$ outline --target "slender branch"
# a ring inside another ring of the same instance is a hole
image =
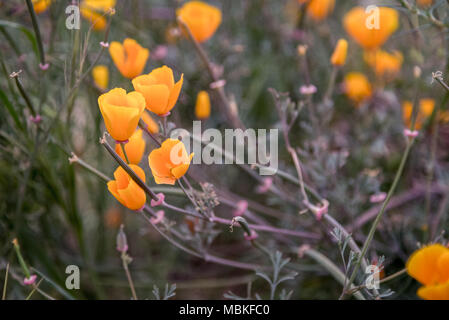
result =
[[[45,55],[43,47],[43,44],[39,27],[36,14],[34,10],[34,7],[31,0],[26,0],[26,2],[31,19],[33,27],[36,37],[40,58],[41,65],[44,66],[46,65]]]

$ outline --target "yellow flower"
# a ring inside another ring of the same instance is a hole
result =
[[[134,164],[139,164],[144,153],[145,149],[145,141],[142,136],[143,131],[139,129],[134,132],[134,134],[129,138],[129,142],[124,145],[125,151],[129,161],[129,163]],[[121,147],[119,144],[116,144],[115,151],[125,162],[126,160]]]
[[[112,59],[114,63],[122,75],[127,78],[132,79],[141,74],[144,68],[150,53],[148,49],[141,47],[134,39],[126,38],[123,43],[123,45],[120,43],[115,41],[110,44],[109,51]]]
[[[365,49],[376,49],[383,45],[396,30],[398,28],[399,22],[398,12],[392,8],[382,7],[378,8],[379,18],[377,22],[375,12],[366,12],[364,7],[354,7],[345,15],[343,20],[344,28],[355,41]]]
[[[188,169],[192,158],[194,154],[188,155],[184,145],[181,141],[174,139],[167,139],[162,143],[161,147],[153,150],[149,156],[149,164],[156,183],[159,184],[166,184],[175,185],[176,180],[184,176]]]
[[[195,108],[195,114],[198,119],[205,119],[209,118],[211,110],[211,106],[210,99],[209,95],[207,91],[200,91],[197,96],[197,98]]]
[[[80,12],[83,17],[84,18],[89,21],[93,24],[93,29],[97,31],[105,29],[107,25],[107,21],[105,17],[105,13],[107,13],[110,9],[115,8],[116,0],[83,0],[80,5]]]
[[[345,39],[339,39],[336,46],[332,56],[331,59],[331,63],[336,66],[343,66],[345,63],[347,55],[348,43]]]
[[[299,0],[299,4],[306,3],[307,1],[307,6],[306,11],[308,16],[310,16],[313,20],[318,21],[320,21],[326,18],[333,11],[335,4],[335,0]]]
[[[365,61],[370,65],[378,76],[385,76],[389,78],[393,77],[398,74],[401,68],[403,61],[403,55],[399,51],[395,51],[391,54],[385,51],[378,49],[379,50],[365,52],[364,57]]]
[[[414,252],[408,260],[406,266],[408,274],[424,285],[417,292],[418,296],[427,300],[449,300],[449,248],[443,246],[439,244],[433,244],[424,247]]]
[[[203,42],[211,38],[221,23],[222,18],[221,11],[217,8],[201,1],[188,1],[181,8],[177,9],[176,14],[187,26],[191,32],[196,41]]]
[[[36,14],[39,14],[47,10],[50,5],[52,0],[32,0],[33,7]]]
[[[98,99],[99,107],[105,122],[106,127],[111,136],[118,142],[123,142],[129,139],[133,134],[137,127],[140,118],[145,108],[145,98],[139,93],[134,91],[127,94],[125,89],[115,88],[106,93],[101,95]]]
[[[145,110],[142,114],[142,116],[141,118],[147,126],[148,130],[152,133],[154,134],[159,132],[159,126],[157,122],[153,119],[149,113]]]
[[[435,105],[435,100],[428,98],[419,100],[419,108],[417,116],[415,122],[415,129],[419,130],[427,118],[432,115]],[[413,107],[413,103],[409,101],[404,101],[402,106],[403,114],[403,119],[406,126],[409,127],[411,126],[412,115]]]
[[[143,94],[146,101],[146,108],[159,116],[165,116],[172,110],[179,96],[183,82],[183,73],[180,79],[177,83],[175,83],[172,69],[164,65],[163,67],[155,69],[149,74],[140,76],[133,79],[132,82],[135,90]]]
[[[94,82],[99,88],[103,90],[107,89],[109,80],[109,72],[108,68],[104,65],[96,65],[92,70],[92,74],[94,81]]]
[[[346,94],[353,101],[358,104],[372,96],[372,87],[369,81],[366,76],[361,73],[355,72],[351,72],[346,75],[344,81],[343,87]]]
[[[114,173],[115,180],[112,180],[107,183],[108,189],[113,196],[123,205],[132,210],[139,210],[143,208],[146,202],[146,196],[144,190],[136,184],[128,174],[122,167],[118,167]],[[133,164],[129,164],[130,168],[145,182],[145,174],[143,170],[138,166]]]

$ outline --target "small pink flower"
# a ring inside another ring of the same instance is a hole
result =
[[[415,130],[412,131],[408,129],[404,129],[404,135],[407,137],[411,138],[415,138],[419,135],[419,131]]]
[[[384,201],[387,195],[385,192],[381,192],[370,196],[370,202],[373,203],[379,203]]]
[[[39,62],[39,66],[42,71],[44,71],[48,69],[49,67],[49,63],[44,64],[40,63]]]
[[[300,93],[303,95],[311,95],[317,92],[317,87],[311,84],[312,85],[308,85],[302,86],[300,88]]]
[[[244,235],[245,239],[245,240],[250,241],[254,240],[258,238],[258,234],[255,232],[257,231],[251,230],[251,235],[247,235],[247,234]]]
[[[161,60],[165,58],[168,52],[168,50],[167,46],[163,45],[158,45],[154,50],[152,54],[152,58],[155,60]]]
[[[233,215],[234,216],[240,216],[244,215],[244,214],[248,208],[248,202],[245,200],[241,200],[236,203],[237,208],[234,210]]]
[[[210,88],[213,89],[217,89],[221,87],[224,87],[226,84],[226,80],[220,79],[222,80],[218,80],[210,84]]]
[[[165,195],[163,193],[159,193],[158,195],[157,193],[158,200],[156,200],[152,199],[150,205],[152,206],[150,207],[155,207],[163,204],[163,203],[165,199]]]
[[[268,192],[272,185],[273,181],[273,179],[271,178],[265,178],[263,181],[262,185],[259,185],[256,190],[257,193],[264,193]]]
[[[160,223],[163,219],[165,215],[165,212],[162,210],[160,210],[156,212],[156,217],[154,217],[150,218],[151,223],[156,225],[156,224]]]
[[[321,220],[322,216],[325,214],[327,214],[328,210],[328,206],[322,206],[321,208],[320,206],[316,212],[316,216],[317,220]]]
[[[37,278],[37,276],[36,275],[32,275],[28,278],[24,278],[23,283],[26,285],[33,285],[35,282]]]
[[[36,124],[39,124],[42,120],[41,116],[40,115],[36,115],[34,118],[34,116],[30,116],[30,121]]]
[[[109,43],[107,42],[105,42],[101,41],[100,44],[103,48],[108,48],[109,47]]]
[[[128,245],[124,245],[123,247],[119,247],[115,248],[117,249],[117,251],[125,253],[128,251]]]

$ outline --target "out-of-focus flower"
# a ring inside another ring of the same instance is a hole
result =
[[[343,21],[344,27],[348,34],[360,45],[364,48],[370,50],[380,48],[396,30],[399,24],[399,19],[398,12],[392,8],[382,7],[377,8],[379,15],[377,20],[374,12],[366,12],[364,7],[353,7],[344,17]]]
[[[345,94],[353,101],[358,104],[369,98],[372,94],[372,87],[369,81],[365,75],[361,73],[357,72],[351,72],[346,75],[344,80],[343,87]]]
[[[159,126],[158,124],[152,117],[149,113],[149,112],[145,110],[142,114],[142,117],[141,117],[145,124],[146,124],[149,131],[154,134],[159,132]]]
[[[115,88],[106,93],[101,95],[98,99],[99,107],[105,122],[106,127],[110,135],[118,142],[125,142],[132,136],[136,129],[140,118],[145,108],[145,98],[138,92],[131,92],[127,94],[125,90],[121,88]]]
[[[205,119],[209,118],[211,110],[211,106],[210,99],[209,95],[207,91],[200,91],[197,96],[195,107],[195,114],[198,119]]]
[[[416,119],[415,124],[415,129],[420,130],[422,126],[426,120],[433,112],[435,105],[435,100],[428,98],[419,100],[419,108]],[[403,116],[403,120],[407,128],[411,126],[413,107],[413,103],[409,101],[404,101],[402,106]]]
[[[167,55],[168,51],[168,47],[165,45],[157,45],[152,54],[152,59],[155,60],[163,60]]]
[[[110,208],[106,211],[104,218],[105,225],[110,228],[115,228],[119,227],[122,223],[123,222],[122,213],[120,209],[115,206]]]
[[[153,150],[149,156],[149,164],[156,183],[159,184],[164,184],[175,185],[176,180],[184,176],[188,169],[194,154],[188,155],[184,145],[181,141],[174,139],[167,139],[162,143],[161,147]]]
[[[83,17],[84,18],[89,21],[93,24],[93,30],[99,31],[105,29],[107,25],[107,21],[105,17],[105,13],[114,8],[116,4],[116,0],[83,0],[80,5],[80,12]]]
[[[114,173],[115,180],[112,180],[107,183],[108,189],[113,196],[123,205],[132,210],[138,210],[142,209],[146,202],[146,196],[144,190],[135,183],[134,181],[122,167],[118,167]],[[130,168],[134,171],[141,180],[145,182],[145,174],[143,170],[138,166],[133,164],[129,164]]]
[[[443,246],[439,244],[433,244],[424,247],[414,252],[408,260],[406,266],[408,274],[415,279],[420,282],[423,286],[417,290],[417,295],[423,299],[430,300],[449,300],[449,248]]]
[[[403,55],[398,51],[394,51],[393,53],[389,53],[383,50],[379,49],[378,50],[365,52],[364,57],[365,61],[370,65],[378,76],[384,76],[390,78],[396,76],[399,72],[401,68],[403,61]]]
[[[424,7],[430,6],[433,2],[433,0],[418,0],[416,1],[419,6]]]
[[[135,90],[141,93],[145,97],[147,109],[160,116],[166,116],[173,108],[179,96],[183,82],[183,73],[181,76],[179,81],[175,83],[172,69],[166,66],[164,66],[153,70],[150,74],[139,76],[132,80],[133,85]]]
[[[320,21],[326,18],[333,11],[335,4],[335,0],[299,0],[297,1],[301,4],[307,3],[307,7],[306,9],[307,15],[311,17],[312,19],[316,21]]]
[[[186,24],[196,41],[203,42],[211,38],[221,23],[222,18],[221,11],[217,8],[201,1],[189,1],[176,11],[176,15]]]
[[[134,132],[134,133],[129,139],[129,141],[124,145],[125,151],[129,161],[129,163],[134,164],[139,164],[140,161],[144,153],[145,149],[145,141],[142,136],[143,132],[140,128]],[[115,151],[125,162],[126,160],[121,147],[119,144],[116,144]]]
[[[47,10],[48,8],[51,4],[52,0],[32,0],[33,7],[36,14],[39,14]]]
[[[343,66],[345,63],[347,55],[348,43],[345,39],[339,39],[336,46],[332,56],[331,59],[331,63],[336,66]]]
[[[136,77],[141,74],[145,66],[147,60],[150,54],[149,50],[140,46],[134,39],[126,38],[122,44],[115,41],[111,42],[109,49],[110,54],[113,61],[116,66],[122,75],[127,78],[132,79]]]
[[[94,82],[99,88],[103,90],[107,89],[109,80],[109,71],[106,65],[96,65],[92,70],[92,75]]]
[[[165,34],[165,41],[170,44],[174,44],[179,38],[181,34],[181,33],[180,29],[176,26],[170,26],[166,29]]]

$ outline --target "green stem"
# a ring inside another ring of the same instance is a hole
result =
[[[126,160],[127,164],[129,164],[130,163],[125,149],[124,143],[119,143],[122,151]]]
[[[36,14],[34,10],[34,7],[32,3],[32,0],[26,0],[27,7],[31,17],[33,27],[36,37],[40,57],[40,61],[43,67],[46,64],[45,55],[43,47],[43,44],[39,27]]]

